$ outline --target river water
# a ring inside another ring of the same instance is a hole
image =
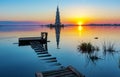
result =
[[[66,67],[70,65],[72,66],[87,77],[120,77],[120,31],[120,27],[112,26],[81,26],[83,27],[77,26],[70,26],[59,28],[52,28],[40,26],[0,26],[0,77],[35,77],[35,73],[37,72],[41,72],[45,71],[59,69],[61,65],[62,66]],[[48,40],[51,41],[47,43],[47,51],[52,57],[56,57],[57,61],[56,62],[62,64],[55,67],[54,63],[48,63],[42,58],[32,49],[30,45],[28,46],[18,46],[18,38],[23,37],[37,37],[41,36],[41,32],[48,32]],[[90,53],[82,53],[82,52],[78,50],[78,46],[84,42],[89,42],[93,45],[99,47],[99,51],[95,51],[93,55],[98,57],[98,59],[93,59],[89,57]],[[103,48],[104,43],[105,44],[109,46],[112,45],[114,51],[112,52],[107,51],[105,52]]]

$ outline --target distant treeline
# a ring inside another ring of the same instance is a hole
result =
[[[88,24],[85,26],[120,26],[120,24]]]
[[[41,24],[37,22],[25,21],[0,21],[0,25],[39,25]]]

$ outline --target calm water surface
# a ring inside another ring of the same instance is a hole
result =
[[[58,63],[62,64],[60,65],[66,67],[70,65],[71,65],[87,77],[120,77],[120,52],[119,54],[120,48],[120,27],[116,27],[114,26],[110,27],[98,26],[90,27],[86,26],[82,27],[82,29],[81,30],[79,26],[74,26],[66,27],[59,29],[45,27],[35,26],[0,26],[0,77],[33,77],[35,76],[35,72],[39,72],[51,70],[58,69],[61,67],[59,66],[54,66],[54,64],[52,63],[48,63],[44,60],[41,59],[43,58],[38,57],[39,55],[30,47],[32,46],[23,46],[19,47],[17,43],[18,43],[18,38],[21,37],[29,37],[40,36],[40,33],[43,32],[48,32],[48,40],[50,40],[50,41],[47,45],[49,54],[53,55],[52,56],[57,58],[57,63]],[[96,55],[100,58],[95,60],[89,58],[88,55],[90,54],[86,53],[82,53],[77,49],[78,45],[80,45],[81,42],[90,42],[94,45],[99,47],[100,51],[94,53],[94,55]],[[114,48],[115,52],[104,52],[102,47],[103,47],[104,42],[108,44],[114,44]],[[98,39],[93,39],[96,37],[98,37]]]

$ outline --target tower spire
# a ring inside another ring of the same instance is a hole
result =
[[[55,21],[55,25],[61,25],[60,18],[59,6],[57,5],[56,17]]]

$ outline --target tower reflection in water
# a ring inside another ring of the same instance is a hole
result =
[[[60,43],[60,38],[61,26],[55,26],[55,29],[56,37],[57,49],[60,49],[59,45]]]

